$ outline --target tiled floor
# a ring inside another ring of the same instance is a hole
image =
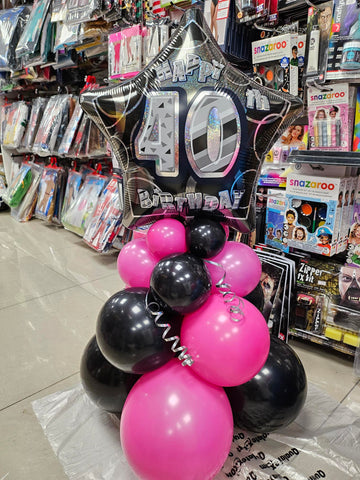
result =
[[[61,466],[53,453],[32,410],[31,401],[54,392],[67,389],[79,383],[79,364],[83,348],[94,333],[97,315],[105,300],[124,286],[116,271],[116,252],[105,256],[99,255],[84,244],[80,238],[70,232],[48,226],[37,219],[22,225],[13,220],[8,213],[0,213],[0,433],[0,480],[66,480]],[[353,375],[352,362],[348,359],[322,350],[314,345],[291,342],[303,362],[309,381],[321,388],[332,397],[352,409],[354,416],[360,417],[360,380]]]

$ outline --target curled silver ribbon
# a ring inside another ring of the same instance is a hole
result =
[[[229,304],[227,306],[232,321],[237,322],[241,321],[244,317],[244,313],[241,307],[244,307],[244,303],[241,297],[240,297],[235,293],[231,291],[231,285],[225,282],[226,272],[222,264],[209,260],[205,260],[205,262],[215,266],[221,268],[224,273],[222,277],[216,284],[217,289],[223,296],[225,304]]]
[[[187,347],[183,346],[178,346],[180,342],[180,336],[174,335],[169,337],[167,336],[171,329],[171,325],[168,323],[164,323],[164,320],[161,321],[161,317],[163,316],[164,312],[160,308],[159,304],[155,302],[148,303],[148,292],[146,298],[146,307],[151,314],[155,317],[154,322],[157,327],[165,329],[162,335],[162,339],[166,342],[174,342],[171,346],[171,350],[175,353],[181,352],[180,353],[177,358],[181,361],[183,366],[191,366],[194,362],[190,354],[187,353]]]

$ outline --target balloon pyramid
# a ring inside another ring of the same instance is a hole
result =
[[[306,376],[300,361],[290,347],[270,337],[267,325],[260,311],[244,297],[257,291],[262,266],[255,252],[244,244],[228,240],[229,227],[244,232],[254,228],[253,200],[256,183],[264,155],[276,139],[298,116],[302,108],[301,100],[259,85],[227,62],[211,33],[200,10],[195,7],[185,12],[178,27],[163,50],[139,75],[118,85],[81,94],[81,106],[110,141],[115,157],[115,170],[121,175],[124,198],[123,225],[132,228],[151,224],[146,236],[131,241],[120,250],[117,263],[119,274],[127,287],[107,300],[98,316],[96,332],[84,351],[81,364],[81,376],[85,391],[100,408],[121,414],[120,430],[121,446],[130,465],[139,477],[146,480],[210,480],[219,472],[229,453],[232,441],[234,424],[256,431],[270,431],[290,423],[300,411],[306,396]]]

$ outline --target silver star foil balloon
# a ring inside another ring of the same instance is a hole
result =
[[[115,157],[115,164],[123,179],[124,210],[123,223],[126,227],[134,228],[168,216],[192,217],[196,215],[210,215],[240,231],[246,232],[254,228],[253,198],[263,157],[280,135],[302,111],[302,103],[300,99],[263,87],[229,64],[214,39],[200,9],[195,6],[185,12],[178,27],[158,56],[136,77],[114,86],[83,93],[80,100],[83,109],[99,127],[110,143]]]

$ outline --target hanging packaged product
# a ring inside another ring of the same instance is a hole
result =
[[[53,48],[55,52],[62,50],[66,48],[70,48],[74,45],[78,43],[79,39],[80,31],[80,24],[69,25],[62,22],[57,23],[56,32],[55,43]]]
[[[62,222],[65,228],[81,236],[83,236],[90,221],[92,214],[96,207],[99,199],[99,197],[109,178],[99,174],[88,174],[86,177],[83,185],[79,193],[68,209],[63,218]]]
[[[53,165],[48,165],[50,166],[45,167],[40,181],[37,202],[35,210],[35,216],[40,219],[50,222],[52,221],[53,216],[55,209],[57,189],[57,181],[59,173],[60,168]]]
[[[18,207],[11,209],[11,216],[20,222],[29,221],[33,216],[37,200],[38,189],[43,171],[43,166],[35,164],[30,162],[29,164],[31,169],[32,178],[31,183],[24,197]]]
[[[0,161],[0,211],[8,209],[8,207],[3,198],[6,195],[7,191],[7,186],[5,172],[4,166],[2,161]]]
[[[96,20],[101,14],[101,4],[99,0],[88,0],[84,2],[83,0],[72,0],[71,2],[67,2],[67,10],[65,23],[70,24],[77,24],[85,22],[92,20]]]
[[[356,88],[351,86],[347,83],[340,83],[336,84],[331,84],[331,91],[323,91],[313,87],[308,87],[308,110],[309,132],[309,150],[352,151],[353,129],[355,112],[356,92]]]
[[[329,1],[320,4],[317,8],[311,6],[308,10],[308,14],[306,42],[306,52],[307,66],[304,75],[307,82],[311,84],[315,82],[324,82],[327,78],[326,74],[328,53],[329,53],[329,38],[331,30],[333,1]]]
[[[64,135],[58,149],[58,154],[63,156],[68,154],[77,132],[84,112],[83,111],[78,100],[77,100],[74,111],[68,124]]]
[[[54,31],[54,27],[50,20],[50,12],[46,16],[41,28],[41,33],[37,45],[36,45],[33,53],[25,53],[21,58],[23,68],[27,68],[42,65],[49,62],[53,63],[54,55],[52,51]]]
[[[16,55],[18,59],[26,55],[30,55],[35,53],[40,37],[50,4],[50,0],[35,0],[33,4],[29,19],[26,24],[16,48]]]
[[[54,153],[56,149],[56,145],[59,140],[59,132],[61,132],[64,127],[64,123],[69,115],[69,110],[74,100],[72,96],[64,94],[62,95],[57,95],[50,98],[48,102],[42,118],[42,120],[37,132],[33,146],[33,152],[41,156],[48,156]]]
[[[41,121],[42,119],[43,113],[49,99],[45,98],[38,97],[33,100],[32,104],[31,111],[25,133],[20,144],[19,149],[18,147],[19,152],[31,152],[34,140]]]
[[[22,6],[7,10],[1,10],[0,15],[0,71],[11,71],[15,70],[20,66],[15,54],[15,48],[18,43],[21,34],[29,17],[30,10],[28,6]]]
[[[4,138],[7,124],[8,114],[12,107],[11,103],[5,102],[0,108],[0,143],[2,146],[4,142]]]
[[[332,20],[332,25],[329,46],[329,53],[327,67],[326,78],[330,80],[337,80],[342,79],[349,82],[360,79],[360,6],[358,2],[345,2],[342,0],[334,0],[334,6]]]
[[[292,94],[297,97],[299,91],[298,85],[299,73],[298,61],[294,62],[294,57],[297,57],[298,47],[298,35],[285,34],[264,39],[252,43],[252,60],[254,67],[254,72],[256,81],[264,86]]]
[[[132,77],[138,74],[142,67],[142,34],[140,25],[133,25],[132,27],[126,28],[118,32],[109,35],[108,49],[109,61],[109,79],[123,79]]]
[[[170,35],[169,27],[167,19],[163,18],[152,22],[147,22],[146,26],[143,30],[144,56],[144,64],[147,65],[163,48],[167,42]]]
[[[88,245],[98,251],[104,253],[110,249],[121,228],[122,212],[123,208],[119,194],[118,182],[122,180],[118,177],[113,177],[105,188],[100,196],[99,201],[93,213],[83,238]]]
[[[54,155],[58,155],[58,150],[61,144],[65,134],[76,104],[77,97],[73,96],[69,96],[69,97],[62,109],[60,119],[60,123],[56,138],[54,147],[52,151]]]
[[[52,223],[58,226],[62,226],[61,219],[61,213],[62,211],[65,192],[67,181],[67,171],[62,167],[57,167],[58,172],[56,180],[56,196],[55,201],[54,212],[52,218]],[[56,165],[56,159],[53,160],[55,161],[54,165]]]
[[[230,2],[227,0],[204,0],[204,15],[208,25],[215,39],[218,43],[220,47],[224,50],[225,46],[226,32],[227,28],[227,24],[229,13],[229,8]]]
[[[67,4],[66,0],[54,0],[52,1],[51,10],[51,21],[52,23],[61,22],[65,21],[66,17],[67,9]]]
[[[32,178],[32,174],[30,165],[26,162],[24,162],[17,173],[14,177],[9,185],[6,196],[3,198],[10,207],[16,207],[20,204],[22,200],[29,188],[31,184]]]
[[[108,144],[104,136],[97,126],[93,121],[90,121],[89,132],[87,139],[85,151],[85,156],[93,158],[100,157],[111,156],[110,148],[108,148]]]
[[[29,113],[29,106],[23,101],[18,102],[14,102],[9,108],[7,112],[7,116],[6,121],[7,122],[4,134],[3,143],[5,147],[17,149],[19,147],[27,125]]]
[[[83,181],[83,177],[82,173],[78,172],[75,170],[70,170],[68,173],[66,188],[63,203],[61,215],[61,220],[62,222],[70,206],[75,200],[80,190]]]
[[[82,158],[86,157],[86,150],[87,142],[89,134],[91,120],[87,115],[83,115],[75,137],[72,143],[72,146],[69,153],[71,157]]]

